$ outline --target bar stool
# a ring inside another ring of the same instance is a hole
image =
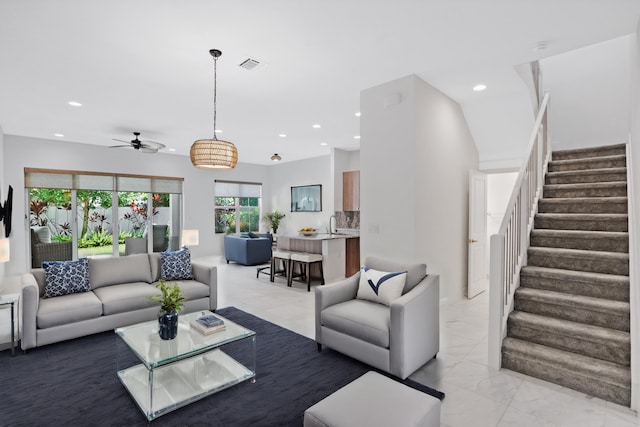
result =
[[[274,283],[275,275],[280,274],[288,278],[290,275],[290,267],[291,252],[284,250],[278,249],[274,249],[272,252],[270,272],[270,281]],[[282,264],[282,269],[277,270],[279,262]]]
[[[298,253],[294,252],[290,254],[290,261],[288,281],[287,285],[291,287],[293,282],[295,266],[299,264],[301,271],[298,276],[302,276],[303,279],[306,278],[308,292],[310,292],[311,280],[311,266],[314,264],[319,264],[321,285],[324,285],[323,267],[322,262],[323,258],[321,254],[313,253]]]

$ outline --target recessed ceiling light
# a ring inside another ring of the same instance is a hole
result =
[[[282,133],[278,135],[280,136],[278,137],[285,138],[288,136],[286,134]]]
[[[168,151],[173,152],[177,151],[176,150],[175,148],[169,148]]]
[[[326,146],[329,144],[325,142],[323,142],[319,144],[322,146]]]
[[[362,138],[358,135],[354,136],[354,139],[358,139]]]
[[[213,132],[218,133],[223,133],[223,130],[219,129],[217,129]]]
[[[275,154],[271,156],[271,160],[275,162],[281,161],[282,157],[276,153]]]
[[[69,101],[68,104],[75,107],[79,107],[83,104],[76,101]]]
[[[356,112],[355,115],[357,117],[361,117],[361,112]]]
[[[313,127],[311,128],[319,129],[317,128],[321,128],[321,125],[319,124],[315,124],[311,126]]]
[[[484,84],[478,84],[473,87],[474,92],[475,91],[483,91],[488,87]]]
[[[64,134],[58,133],[54,133],[54,136],[59,137],[64,137]]]

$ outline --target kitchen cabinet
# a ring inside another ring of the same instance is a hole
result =
[[[349,171],[347,172],[343,172],[343,211],[360,211],[360,171]]]

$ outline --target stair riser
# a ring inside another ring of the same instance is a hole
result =
[[[628,231],[628,224],[626,218],[616,219],[601,219],[578,220],[570,219],[548,218],[543,218],[536,215],[534,222],[535,228],[540,229],[572,230],[595,231],[603,231],[626,232]]]
[[[577,188],[560,188],[545,186],[543,188],[543,197],[548,198],[573,198],[596,197],[626,197],[627,193],[626,182],[621,185],[613,185],[604,187],[600,186],[596,187],[588,187],[576,189]]]
[[[627,202],[592,203],[584,203],[577,201],[575,203],[567,202],[561,202],[550,200],[540,200],[538,207],[538,212],[543,213],[580,213],[603,214],[627,214],[628,208]]]
[[[602,174],[582,175],[548,176],[545,179],[545,184],[566,184],[587,183],[610,182],[625,182],[627,178],[625,173],[613,173],[609,174],[602,173]]]
[[[502,367],[579,391],[605,400],[629,407],[631,394],[630,388],[622,387],[583,375],[571,372],[564,369],[535,360],[530,360],[521,356],[509,353],[503,353],[502,360]]]
[[[626,155],[626,150],[624,145],[620,145],[601,149],[587,150],[582,152],[568,151],[557,151],[552,153],[552,160],[564,160],[581,159],[599,157],[605,156]]]
[[[555,172],[572,171],[583,170],[600,169],[622,167],[626,167],[626,162],[625,158],[618,158],[616,159],[609,159],[597,160],[599,159],[580,161],[582,162],[562,163],[554,161],[549,162],[548,171],[551,172]]]
[[[601,251],[628,253],[629,249],[628,237],[603,238],[575,237],[561,237],[539,236],[532,234],[530,241],[530,246],[537,247],[549,247],[584,250]]]
[[[607,313],[592,311],[587,309],[550,304],[516,297],[515,306],[516,310],[545,316],[582,323],[597,326],[605,327],[625,332],[630,332],[630,317],[628,312],[624,313],[607,312]],[[622,363],[617,360],[616,363]]]
[[[552,331],[543,331],[531,328],[521,325],[510,324],[508,327],[508,335],[511,337],[534,343],[599,359],[626,366],[630,366],[630,347],[627,342],[626,349],[622,346],[617,346],[612,344],[604,345],[598,342],[591,342],[586,340],[553,333]]]
[[[526,287],[537,289],[554,291],[572,294],[612,300],[617,301],[629,302],[629,286],[620,286],[616,284],[606,284],[589,282],[564,280],[522,275],[520,279],[520,285]]]
[[[589,272],[620,275],[629,276],[629,265],[628,260],[622,260],[598,257],[591,257],[567,256],[559,255],[550,256],[535,254],[530,252],[528,256],[528,265],[532,266]]]

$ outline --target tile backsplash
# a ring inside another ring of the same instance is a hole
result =
[[[360,222],[360,211],[339,211],[335,212],[336,220],[336,228],[343,229],[359,229],[360,227],[359,220]]]

